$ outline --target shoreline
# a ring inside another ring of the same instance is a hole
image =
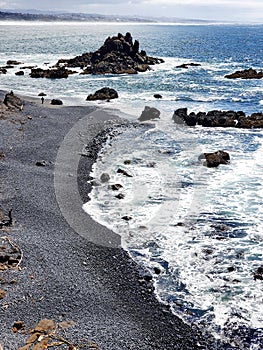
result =
[[[43,318],[53,319],[55,322],[72,320],[76,325],[64,331],[64,336],[76,342],[80,339],[87,338],[97,343],[99,349],[107,350],[168,349],[215,349],[212,339],[206,339],[196,330],[187,325],[172,313],[169,308],[159,302],[154,294],[152,283],[148,281],[146,273],[133,261],[125,250],[119,247],[119,243],[108,246],[91,243],[89,239],[90,234],[94,235],[104,242],[110,231],[94,221],[83,211],[86,220],[81,229],[84,234],[80,235],[75,225],[81,208],[67,208],[67,212],[73,215],[66,217],[56,196],[58,181],[54,183],[55,172],[61,174],[60,183],[69,178],[66,188],[72,189],[72,179],[78,181],[78,191],[73,190],[73,194],[86,197],[89,189],[84,187],[87,168],[91,168],[93,160],[86,157],[78,164],[76,172],[71,174],[71,169],[61,167],[67,155],[61,146],[64,142],[70,148],[67,138],[75,145],[74,140],[69,133],[79,121],[85,122],[81,127],[83,133],[79,134],[79,129],[75,130],[75,135],[79,135],[80,146],[91,142],[113,116],[94,107],[67,107],[51,108],[37,104],[24,97],[25,102],[23,111],[19,114],[25,122],[11,122],[7,119],[1,121],[1,132],[3,136],[3,151],[6,157],[0,161],[1,171],[1,208],[5,213],[12,207],[15,224],[8,232],[1,232],[1,236],[9,236],[23,250],[23,259],[20,270],[10,270],[0,273],[2,278],[8,280],[15,279],[17,283],[3,285],[7,295],[1,301],[6,307],[0,307],[0,345],[5,349],[14,349],[25,344],[27,333],[12,333],[12,325],[19,320],[23,322],[26,330],[33,327]],[[71,194],[62,191],[65,195],[64,202],[73,202]],[[75,153],[71,155],[76,164],[81,156]],[[46,166],[37,167],[35,162],[45,160]],[[57,163],[60,152],[61,159],[59,169]],[[83,125],[87,125],[89,130],[83,130]],[[0,99],[5,92],[1,91]]]

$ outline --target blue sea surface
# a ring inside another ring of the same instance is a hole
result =
[[[263,348],[262,329],[262,280],[254,278],[255,271],[262,265],[263,231],[263,130],[255,130],[191,127],[175,124],[172,119],[173,110],[187,107],[189,112],[208,111],[217,109],[243,111],[247,114],[262,112],[263,100],[263,80],[230,80],[223,77],[227,74],[252,67],[258,70],[263,70],[263,25],[184,25],[138,24],[8,23],[1,22],[0,26],[1,40],[0,67],[10,59],[23,62],[20,66],[10,69],[6,75],[0,75],[0,88],[36,97],[41,90],[47,93],[47,98],[61,98],[66,105],[86,105],[95,104],[107,109],[117,109],[132,121],[137,120],[145,105],[158,108],[161,112],[160,120],[154,122],[151,128],[130,128],[106,144],[93,168],[93,176],[99,183],[102,172],[110,174],[110,181],[94,187],[84,208],[93,218],[121,235],[123,246],[137,262],[147,268],[153,274],[157,298],[170,305],[174,312],[186,321],[214,335],[216,350],[217,342],[225,344],[226,348],[259,350]],[[61,58],[68,58],[100,48],[106,37],[130,31],[149,55],[162,57],[166,63],[153,66],[150,71],[136,75],[107,76],[73,75],[64,80],[31,79],[27,68],[23,77],[14,75],[22,66],[35,65],[46,68],[53,65]],[[221,149],[230,153],[231,163],[214,169],[204,167],[198,159],[203,152],[212,152]],[[106,86],[116,89],[120,99],[110,102],[86,102],[86,95]],[[108,185],[121,183],[124,199],[119,200]],[[181,63],[199,63],[198,67],[178,68]],[[126,177],[116,171],[120,168],[133,176]],[[157,92],[164,98],[156,100],[153,96]],[[128,223],[121,218],[125,216],[132,218]]]

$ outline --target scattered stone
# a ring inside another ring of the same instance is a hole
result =
[[[102,47],[96,51],[82,54],[71,59],[60,59],[55,66],[80,67],[84,71],[80,74],[136,74],[139,72],[143,72],[150,70],[150,66],[164,62],[162,59],[148,56],[144,50],[139,51],[139,40],[134,41],[130,33],[123,35],[119,33],[117,36],[109,37],[106,39]]]
[[[181,68],[188,69],[190,67],[194,67],[201,66],[201,64],[195,63],[186,63],[176,66],[176,68]]]
[[[154,267],[154,272],[157,276],[158,275],[161,273],[161,269],[158,267]]]
[[[121,193],[120,193],[114,197],[116,197],[116,198],[120,200],[125,198],[125,195]]]
[[[48,96],[47,95],[47,94],[43,92],[41,92],[37,95],[40,97]]]
[[[44,167],[48,165],[48,164],[49,163],[44,160],[40,161],[38,161],[34,164],[37,166]]]
[[[124,187],[120,184],[113,184],[112,186],[111,184],[111,189],[115,191],[117,191],[122,188]]]
[[[4,67],[0,67],[0,74],[6,74],[7,73],[7,69]]]
[[[52,99],[50,103],[52,105],[63,105],[63,101],[59,99]]]
[[[154,94],[154,98],[158,99],[162,99],[162,95],[158,94]]]
[[[18,321],[14,322],[14,323],[12,327],[12,331],[15,333],[19,331],[24,329],[25,327],[25,326],[22,321]]]
[[[128,173],[124,170],[120,168],[117,170],[118,175],[119,174],[121,174],[127,177],[134,177],[132,175]]]
[[[125,221],[129,221],[132,220],[132,217],[128,216],[123,216],[121,219]]]
[[[161,114],[159,110],[153,107],[145,106],[145,108],[142,112],[140,118],[139,116],[139,121],[141,121],[141,122],[150,120],[159,119]]]
[[[176,124],[185,124],[191,126],[200,125],[204,127],[224,127],[247,128],[247,129],[254,128],[263,128],[263,113],[254,113],[248,116],[242,111],[225,111],[215,110],[207,112],[200,112],[196,113],[192,112],[189,115],[187,112],[187,108],[180,108],[175,111],[172,118]]]
[[[125,160],[124,163],[126,165],[130,165],[131,164],[131,160]]]
[[[22,64],[22,63],[15,60],[9,60],[5,63],[8,65],[17,65]]]
[[[263,280],[263,265],[259,267],[258,268],[254,273],[253,276],[254,274],[254,280]]]
[[[8,227],[12,226],[13,222],[12,213],[12,209],[10,209],[8,213],[8,218],[3,217],[0,222],[0,229],[2,229],[4,227]]]
[[[231,272],[235,271],[235,267],[233,266],[231,266],[226,269],[228,270],[226,271]]]
[[[88,95],[86,99],[87,101],[102,100],[108,100],[118,98],[118,94],[116,90],[115,90],[111,88],[105,87],[99,90],[98,90],[93,94]]]
[[[225,78],[232,79],[238,79],[236,78],[245,79],[259,79],[263,78],[263,71],[261,71],[257,72],[255,69],[251,68],[243,70],[240,71],[237,71],[231,74],[225,75]]]
[[[202,154],[199,158],[199,160],[205,159],[204,165],[208,167],[217,167],[221,164],[228,164],[230,160],[230,157],[228,153],[220,150],[213,153],[206,153]]]
[[[103,183],[108,182],[110,179],[110,175],[107,173],[102,173],[100,177],[100,181]]]
[[[18,76],[23,76],[24,75],[24,71],[19,71],[14,74]]]

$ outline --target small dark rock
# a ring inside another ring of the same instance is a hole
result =
[[[111,184],[111,189],[115,191],[117,191],[122,188],[124,187],[120,184],[113,184],[112,186]]]
[[[194,67],[201,66],[201,64],[195,63],[186,63],[182,64],[178,66],[175,67],[177,68],[181,68],[188,69],[190,67]]]
[[[63,101],[59,99],[52,99],[50,103],[52,105],[63,105]]]
[[[254,280],[263,280],[263,265],[259,267],[258,268],[254,273],[253,276],[254,276]]]
[[[43,167],[47,166],[49,164],[44,160],[42,161],[37,161],[35,164],[36,166]]]
[[[120,199],[120,200],[125,198],[125,195],[121,193],[120,193],[114,197],[118,198],[116,199]]]
[[[23,76],[24,75],[24,71],[19,71],[14,74],[18,76]]]
[[[131,164],[131,160],[125,160],[124,163],[126,165],[130,165]]]
[[[235,271],[235,267],[233,266],[231,266],[227,268],[228,272],[232,272]]]
[[[157,276],[158,275],[161,273],[161,269],[157,267],[154,267],[154,272]]]
[[[125,221],[129,221],[132,220],[132,217],[128,216],[123,216],[121,219]]]
[[[128,173],[124,170],[120,168],[117,170],[118,175],[119,174],[121,174],[127,177],[134,177],[132,175]]]
[[[217,167],[221,164],[228,164],[230,160],[230,157],[228,153],[224,151],[219,150],[219,151],[212,153],[205,153],[199,157],[199,160],[205,159],[204,165],[205,165],[208,167]]]
[[[160,111],[157,109],[153,107],[145,106],[145,108],[141,114],[140,118],[139,116],[139,121],[141,121],[141,122],[155,119],[159,119],[160,117]]]
[[[42,92],[37,95],[40,97],[47,96],[47,94],[43,92]]]
[[[22,63],[15,60],[9,60],[5,63],[8,65],[18,65]]]
[[[162,99],[162,95],[158,94],[154,94],[154,98],[158,99]]]

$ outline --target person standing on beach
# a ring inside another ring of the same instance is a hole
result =
[[[43,105],[44,102],[44,97],[42,95],[41,101]]]

